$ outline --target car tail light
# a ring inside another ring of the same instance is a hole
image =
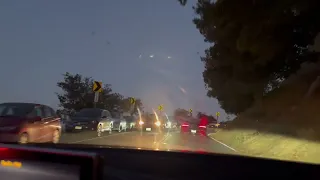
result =
[[[200,125],[199,128],[206,128],[206,126]]]
[[[190,125],[186,123],[185,123],[181,125],[184,127],[188,127]]]

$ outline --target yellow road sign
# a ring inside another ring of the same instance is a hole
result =
[[[219,117],[220,116],[220,112],[216,112],[216,116]]]
[[[192,109],[189,109],[189,112],[192,113]]]
[[[159,105],[158,108],[159,111],[162,111],[163,109],[163,105]]]
[[[102,92],[102,82],[94,81],[93,86],[93,91],[96,92]]]
[[[130,102],[131,104],[135,104],[136,100],[134,99],[136,98],[130,97]]]

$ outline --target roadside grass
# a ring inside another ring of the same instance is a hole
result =
[[[313,163],[320,164],[320,145],[319,143],[302,139],[293,138],[275,134],[261,133],[256,132],[258,131],[247,129],[249,130],[242,129],[237,130],[222,130],[209,136],[214,138],[230,146],[238,151],[242,154],[250,156],[265,158],[286,160]]]
[[[279,88],[270,93],[259,102],[258,102],[245,112],[238,115],[236,119],[226,125],[227,127],[221,129],[215,133],[208,135],[230,146],[240,152],[246,155],[267,158],[306,162],[320,164],[320,94],[319,90],[315,91],[312,97],[306,98],[305,95],[314,79],[318,76],[319,72],[319,64],[316,66],[308,66],[315,70],[303,70],[290,78]]]

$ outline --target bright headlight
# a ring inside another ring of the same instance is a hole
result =
[[[143,125],[144,123],[144,122],[140,120],[139,123],[139,125]]]
[[[155,124],[156,126],[160,126],[161,124],[160,120],[159,122],[158,120]]]

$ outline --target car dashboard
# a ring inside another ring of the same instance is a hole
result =
[[[319,165],[292,162],[249,157],[243,156],[217,154],[174,151],[173,152],[145,150],[128,149],[105,146],[75,145],[61,144],[52,145],[52,144],[23,145],[1,144],[0,153],[1,163],[0,172],[3,179],[22,179],[20,177],[24,177],[23,179],[40,179],[53,180],[57,179],[61,180],[66,179],[86,179],[96,180],[100,179],[121,180],[137,179],[142,180],[175,179],[179,180],[194,179],[237,179],[241,178],[252,179],[267,177],[272,178],[294,178],[313,179],[317,178],[320,169]]]

